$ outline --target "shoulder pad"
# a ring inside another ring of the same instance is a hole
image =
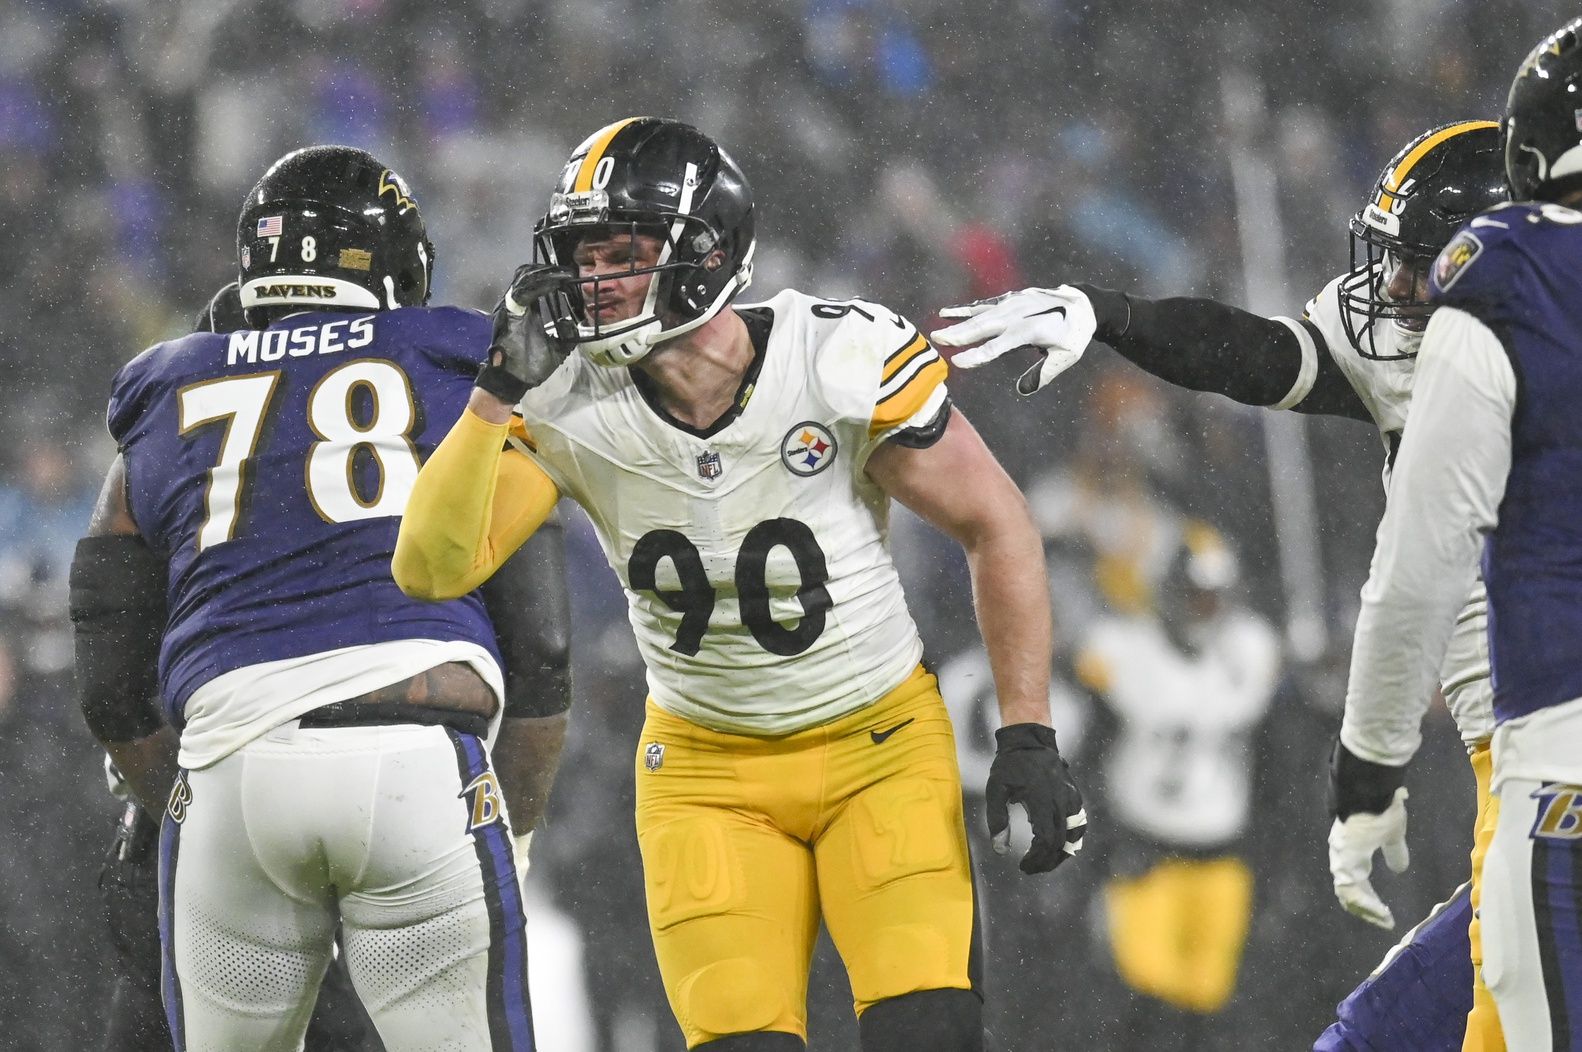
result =
[[[1505,284],[1521,254],[1516,248],[1538,228],[1555,222],[1548,212],[1556,207],[1530,202],[1504,204],[1488,210],[1465,223],[1436,258],[1431,275],[1431,298],[1435,303],[1454,304],[1476,299]],[[1576,221],[1582,222],[1582,214],[1560,209],[1577,217]]]
[[[150,400],[181,361],[216,345],[223,346],[230,336],[223,333],[196,332],[186,336],[156,344],[146,349],[122,367],[112,380],[106,420],[112,438],[121,445],[141,414],[145,411]]]
[[[807,307],[823,330],[821,345],[835,352],[831,364],[857,378],[863,386],[863,411],[867,414],[869,435],[876,436],[899,426],[921,410],[948,375],[947,365],[920,330],[907,319],[882,305],[859,299],[836,301],[809,300]]]

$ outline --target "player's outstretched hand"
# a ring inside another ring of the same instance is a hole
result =
[[[952,364],[967,368],[975,368],[1019,348],[1030,347],[1040,352],[1040,360],[1022,374],[1015,385],[1020,395],[1032,395],[1078,361],[1094,338],[1098,326],[1093,307],[1085,293],[1069,284],[1053,288],[1029,288],[961,306],[950,306],[939,311],[942,318],[966,319],[930,334],[936,346],[968,348],[951,357]]]
[[[1054,729],[1039,724],[1025,723],[1004,726],[996,731],[997,748],[988,779],[986,795],[988,825],[995,853],[1004,855],[1009,849],[1009,803],[1021,803],[1034,833],[1032,844],[1019,866],[1027,874],[1048,872],[1081,850],[1087,823],[1082,797],[1065,760],[1059,755]]]
[[[513,405],[529,391],[546,381],[564,361],[574,347],[575,334],[565,295],[576,277],[568,268],[547,264],[523,264],[517,268],[511,284],[493,312],[493,333],[486,364],[479,371],[475,386]]]
[[[1380,928],[1394,929],[1394,914],[1372,887],[1371,878],[1374,852],[1382,852],[1386,865],[1397,874],[1409,868],[1409,854],[1406,841],[1408,790],[1401,784],[1405,768],[1374,763],[1357,757],[1337,741],[1331,765],[1331,794],[1334,819],[1328,838],[1328,855],[1335,896],[1347,911]]]

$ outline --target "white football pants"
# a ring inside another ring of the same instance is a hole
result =
[[[355,988],[390,1052],[532,1052],[534,1047],[528,990],[525,919],[505,808],[482,741],[445,727],[406,725],[301,729],[293,720],[208,768],[181,773],[161,832],[159,924],[164,953],[163,994],[177,1052],[298,1051],[338,929]]]

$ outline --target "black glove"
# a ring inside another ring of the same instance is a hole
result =
[[[99,885],[110,935],[126,970],[158,977],[161,958],[157,922],[159,821],[134,803],[128,803],[123,812],[99,879]]]
[[[567,268],[546,264],[524,264],[518,267],[507,291],[493,313],[493,334],[487,361],[480,369],[474,386],[514,405],[530,390],[545,382],[573,350],[576,331],[570,316],[568,291],[576,276]]]
[[[1342,821],[1357,813],[1382,814],[1392,805],[1397,790],[1404,785],[1406,767],[1375,763],[1357,756],[1346,749],[1337,737],[1331,757],[1329,772],[1329,803],[1332,817]]]
[[[988,779],[986,797],[988,826],[996,853],[1004,854],[1009,848],[1009,803],[1022,803],[1033,831],[1033,843],[1019,864],[1022,871],[1029,874],[1051,871],[1068,857],[1080,851],[1087,826],[1081,793],[1071,776],[1068,765],[1057,750],[1055,730],[1039,724],[1025,723],[1004,726],[996,731],[997,748]]]
[[[218,333],[229,333],[250,328],[243,311],[238,282],[232,281],[219,289],[195,320],[193,326],[193,332]]]

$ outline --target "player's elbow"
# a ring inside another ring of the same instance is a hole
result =
[[[458,598],[473,590],[478,585],[468,575],[451,571],[446,567],[447,560],[435,557],[435,553],[422,544],[415,541],[403,530],[398,538],[391,565],[392,578],[404,594],[411,598],[428,601],[444,601]]]
[[[1006,480],[1006,486],[996,488],[991,497],[974,505],[970,516],[965,517],[954,531],[955,538],[969,553],[987,548],[1010,548],[1036,550],[1042,553],[1042,539],[1025,498],[1020,490]]]

